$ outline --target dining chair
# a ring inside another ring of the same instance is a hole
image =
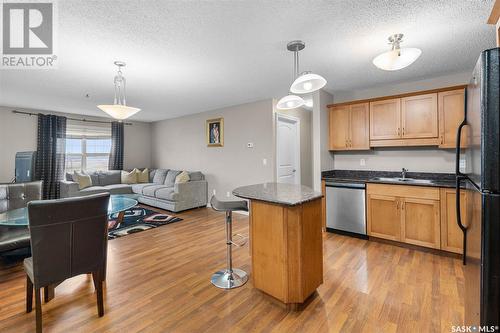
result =
[[[107,212],[110,195],[107,193],[66,199],[32,201],[28,203],[29,229],[31,240],[32,257],[24,259],[24,268],[27,274],[26,305],[26,313],[32,312],[33,288],[35,292],[36,322],[36,333],[42,333],[41,289],[53,285],[58,284],[67,279],[82,274],[92,274],[97,296],[97,305],[99,318],[104,315],[103,295],[103,270],[105,266],[107,243]]]

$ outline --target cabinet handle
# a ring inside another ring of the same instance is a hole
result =
[[[397,207],[398,211],[399,209],[399,200],[396,201]]]
[[[443,141],[443,136],[441,136],[440,143],[441,144],[443,144],[444,140]]]
[[[405,209],[405,205],[403,201],[401,204],[401,209],[404,210]]]
[[[405,129],[404,126],[402,131],[403,137],[405,134]]]
[[[401,134],[400,133],[400,129],[398,126],[397,135],[400,136]]]

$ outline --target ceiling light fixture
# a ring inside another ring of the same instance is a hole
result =
[[[406,67],[412,64],[421,55],[422,51],[417,48],[400,48],[400,43],[402,43],[403,34],[394,34],[388,38],[389,42],[392,46],[391,50],[383,53],[379,55],[373,59],[373,64],[377,67],[383,70],[392,71],[401,69]]]
[[[126,80],[121,71],[122,67],[126,66],[125,62],[118,61],[113,62],[118,68],[117,74],[114,78],[114,85],[115,89],[114,104],[112,105],[98,105],[97,107],[112,117],[119,120],[123,120],[128,118],[140,111],[142,109],[138,108],[130,107],[126,105]]]
[[[304,72],[299,75],[299,57],[298,52],[305,48],[305,43],[301,41],[292,41],[287,44],[287,50],[294,53],[294,65],[293,78],[294,80],[290,88],[290,91],[288,95],[280,99],[277,104],[277,108],[281,110],[286,110],[296,108],[304,105],[305,103],[304,99],[294,94],[301,94],[310,93],[320,89],[325,86],[327,81],[321,76],[308,71]]]

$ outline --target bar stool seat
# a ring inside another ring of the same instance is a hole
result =
[[[216,287],[224,289],[231,289],[239,287],[245,284],[248,280],[248,275],[245,271],[232,267],[232,245],[235,244],[232,240],[232,211],[248,211],[248,206],[247,202],[243,200],[233,201],[220,201],[213,195],[210,202],[213,209],[217,211],[223,211],[226,213],[226,217],[225,230],[226,228],[227,268],[224,270],[220,270],[213,274],[211,278],[211,281]]]

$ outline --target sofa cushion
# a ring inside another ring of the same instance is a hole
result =
[[[93,185],[90,175],[83,173],[75,171],[73,177],[74,181],[78,183],[79,189],[80,190],[90,187]]]
[[[132,192],[132,186],[127,184],[111,184],[104,187],[111,193],[109,194],[131,194]]]
[[[121,182],[121,174],[120,170],[111,170],[107,171],[101,171],[98,173],[99,185],[104,186],[114,184],[120,184]]]
[[[189,175],[187,171],[182,171],[182,172],[178,174],[175,180],[175,183],[184,183],[189,181],[190,179]]]
[[[156,172],[156,169],[150,169],[149,172],[149,183],[153,183],[154,176]]]
[[[175,170],[169,170],[165,179],[164,184],[167,186],[172,186],[175,184],[175,180],[177,176],[178,175],[182,172],[181,171]]]
[[[132,192],[138,194],[143,194],[143,189],[146,187],[156,185],[158,184],[150,183],[140,183],[138,184],[133,184],[132,187]]]
[[[141,171],[138,169],[136,169],[137,175],[137,183],[149,183],[149,171],[146,167],[145,169]]]
[[[189,172],[190,181],[195,181],[204,180],[204,175],[199,171],[195,171],[193,172]]]
[[[101,186],[90,186],[92,187],[88,187],[79,191],[79,194],[84,195],[89,195],[93,194],[106,193],[110,191],[105,187]]]
[[[156,185],[148,186],[143,188],[143,195],[153,197],[155,197],[155,194],[157,190],[161,188],[165,188],[167,186],[163,185],[155,184]]]
[[[168,169],[157,169],[155,172],[153,179],[153,183],[159,184],[163,184],[165,181],[166,176],[168,171]]]
[[[179,193],[177,193],[175,192],[173,187],[163,187],[158,189],[157,189],[155,193],[155,197],[159,199],[167,200],[172,201],[176,201],[179,197]]]
[[[121,171],[121,183],[126,184],[133,184],[137,183],[137,169],[133,169],[133,170],[129,172],[125,171]]]
[[[30,235],[28,227],[24,226],[6,227],[8,226],[0,226],[0,252],[4,252],[18,249],[20,248],[29,247],[30,241]]]

